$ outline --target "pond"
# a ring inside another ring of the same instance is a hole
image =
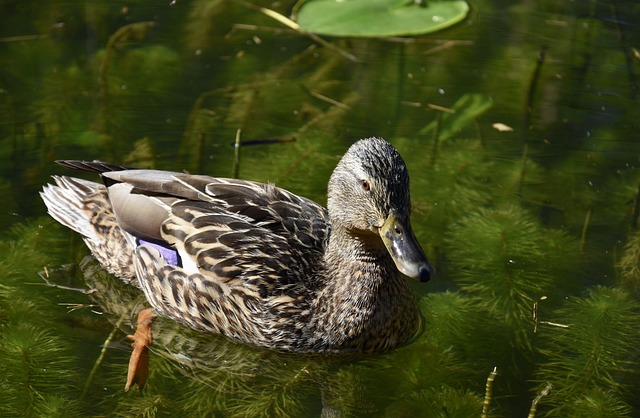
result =
[[[631,417],[640,414],[640,232],[640,109],[638,102],[640,67],[640,8],[634,1],[470,1],[467,17],[453,26],[430,34],[401,37],[319,37],[297,32],[255,6],[290,16],[294,2],[196,0],[115,2],[51,1],[43,2],[3,2],[0,32],[0,187],[2,191],[0,273],[0,416],[428,416]],[[196,332],[159,317],[155,324],[145,389],[124,391],[136,313],[147,306],[140,291],[115,279],[95,264],[80,237],[50,219],[38,193],[54,174],[73,174],[53,162],[59,159],[98,159],[124,165],[270,182],[325,205],[327,180],[341,155],[358,139],[375,136],[389,140],[404,157],[411,176],[412,222],[416,235],[438,272],[429,283],[411,283],[426,323],[423,331],[412,343],[384,354],[346,357],[283,354]]]

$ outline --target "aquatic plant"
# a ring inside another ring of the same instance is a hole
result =
[[[42,231],[37,222],[13,227],[8,240],[0,242],[1,253],[0,264],[3,280],[0,286],[0,347],[3,363],[3,378],[0,382],[0,389],[3,399],[0,403],[0,413],[7,416],[80,416],[80,404],[70,394],[79,381],[79,375],[76,369],[72,343],[53,330],[57,313],[55,306],[47,302],[52,294],[47,295],[37,274],[40,267],[32,261],[39,259],[45,262],[50,261],[56,250],[49,252],[39,250],[39,246],[59,248],[60,238],[49,231]],[[12,235],[21,237],[19,241],[11,240]]]
[[[372,37],[414,35],[423,34],[438,31],[453,25],[463,20],[470,9],[466,1],[410,2],[391,0],[360,1],[355,0],[339,2],[316,0],[300,2],[301,6],[296,11],[296,20],[304,30],[315,33],[333,36],[368,36]]]
[[[561,309],[555,312],[554,321],[566,326],[546,326],[540,331],[544,343],[540,350],[542,355],[535,375],[540,387],[548,382],[553,388],[544,403],[552,407],[548,416],[632,416],[628,401],[637,394],[625,384],[625,377],[640,370],[637,359],[640,354],[640,331],[637,325],[640,320],[640,303],[621,288],[596,287],[589,290],[587,298],[571,297]]]

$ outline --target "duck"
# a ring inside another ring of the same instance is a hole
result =
[[[105,270],[129,284],[139,287],[155,312],[193,329],[218,334],[252,345],[286,352],[309,353],[378,353],[406,344],[419,333],[423,325],[418,303],[407,278],[426,283],[435,271],[415,236],[410,223],[411,208],[408,168],[396,148],[384,139],[375,137],[355,141],[341,158],[329,179],[326,207],[269,183],[156,170],[131,168],[98,161],[62,160],[56,162],[64,167],[99,174],[102,183],[66,176],[52,176],[54,183],[45,185],[40,193],[50,215],[61,224],[80,234],[91,252]]]

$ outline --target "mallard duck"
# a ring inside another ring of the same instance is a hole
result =
[[[434,271],[410,227],[409,175],[405,163],[396,149],[383,139],[369,137],[353,144],[340,161],[329,179],[327,208],[270,184],[165,171],[126,168],[97,161],[58,161],[62,166],[99,173],[104,184],[63,176],[53,176],[55,184],[45,185],[41,194],[51,216],[80,235],[102,267],[125,281],[140,287],[156,312],[195,329],[222,334],[230,338],[283,351],[301,352],[364,353],[385,351],[410,341],[420,328],[421,318],[416,300],[404,276],[427,282]]]

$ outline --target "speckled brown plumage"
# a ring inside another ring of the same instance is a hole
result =
[[[382,139],[371,138],[355,143],[340,161],[329,181],[328,209],[273,185],[163,171],[130,169],[99,162],[61,161],[62,166],[101,173],[105,185],[68,177],[54,177],[56,185],[46,185],[41,194],[52,217],[81,234],[94,255],[109,272],[141,288],[153,308],[159,313],[193,328],[222,334],[249,343],[286,351],[309,352],[375,352],[389,349],[409,341],[420,327],[420,313],[404,274],[426,282],[433,271],[410,229],[409,179],[405,164],[395,148]]]

